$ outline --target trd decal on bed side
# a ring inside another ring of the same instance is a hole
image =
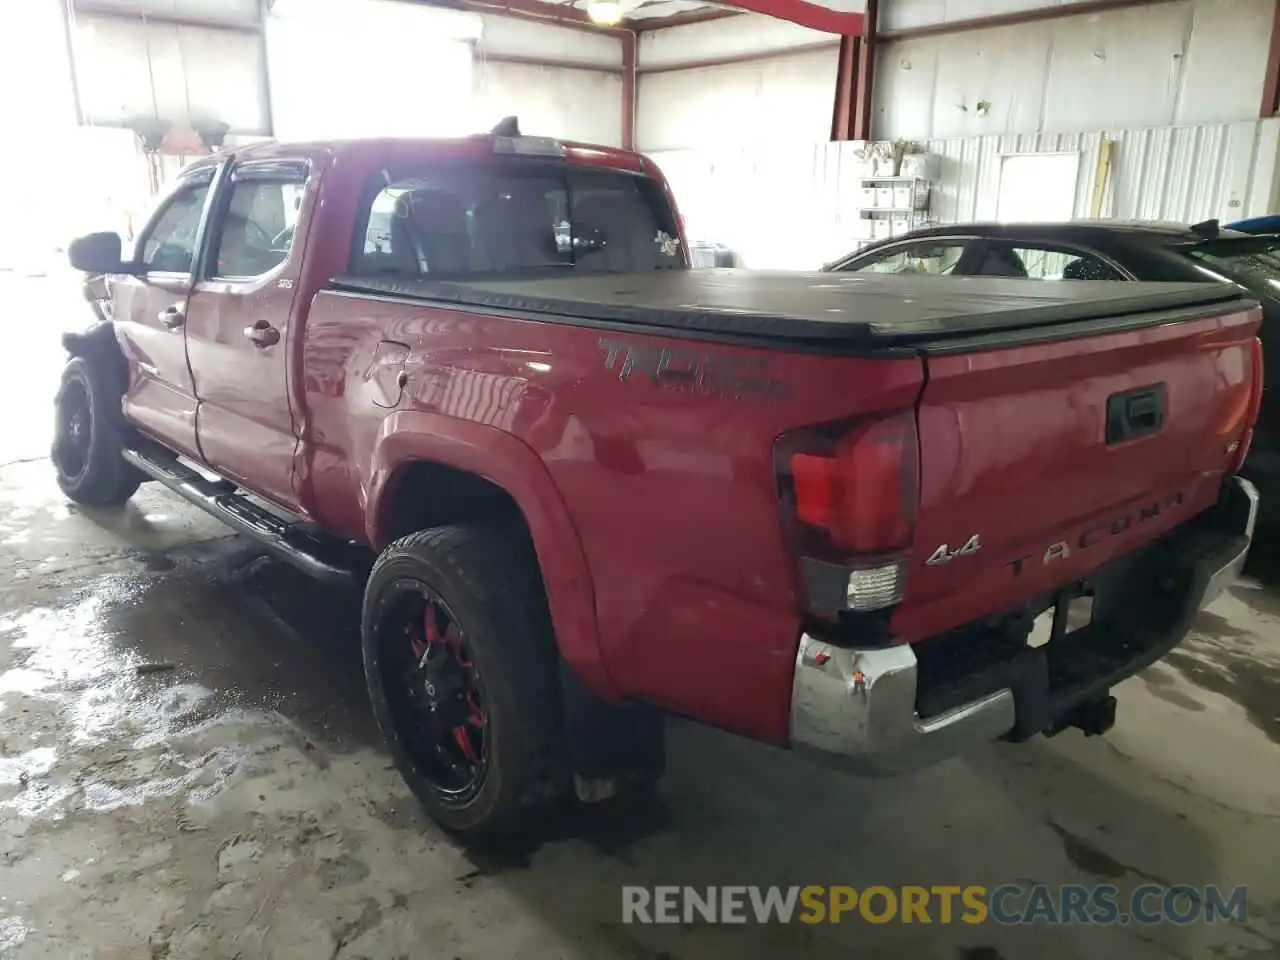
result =
[[[642,376],[656,385],[672,389],[693,390],[728,396],[781,397],[789,393],[789,387],[785,382],[769,378],[766,359],[707,353],[691,348],[657,347],[638,342],[601,338],[599,345],[603,352],[606,369],[616,371],[621,382],[627,382],[635,375]]]

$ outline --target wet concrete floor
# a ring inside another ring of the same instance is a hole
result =
[[[1104,739],[1070,733],[1022,746],[1000,745],[900,780],[857,780],[784,753],[684,722],[671,722],[669,773],[657,797],[589,810],[552,809],[516,842],[468,851],[428,823],[390,768],[365,703],[353,599],[320,588],[162,491],[147,487],[121,512],[85,511],[66,504],[43,461],[48,428],[25,424],[0,445],[0,732],[0,958],[369,958],[652,960],[849,957],[990,960],[1034,958],[1280,958],[1280,591],[1270,562],[1198,618],[1193,635],[1172,657],[1122,686],[1119,726]],[[986,884],[1244,885],[1249,891],[1244,924],[1070,927],[845,922],[837,926],[640,926],[621,923],[622,884]],[[59,359],[46,330],[31,353],[29,390],[0,385],[0,403],[45,420]]]

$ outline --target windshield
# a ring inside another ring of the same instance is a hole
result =
[[[1211,241],[1188,248],[1187,254],[1207,267],[1243,284],[1258,283],[1280,284],[1280,237],[1234,239]]]
[[[351,272],[366,276],[460,276],[549,269],[577,269],[612,272],[631,272],[685,267],[674,218],[661,187],[647,177],[619,172],[537,164],[508,169],[443,167],[383,177],[370,193],[359,220]]]

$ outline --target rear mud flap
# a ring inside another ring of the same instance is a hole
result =
[[[645,705],[626,703],[611,703],[600,698],[587,688],[568,664],[561,660],[559,670],[568,761],[573,774],[575,792],[583,802],[598,802],[615,794],[628,783],[656,779],[663,771],[665,763],[664,720],[658,711]]]

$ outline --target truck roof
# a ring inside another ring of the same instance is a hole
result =
[[[268,140],[223,149],[194,161],[184,169],[183,174],[216,166],[232,154],[241,160],[273,160],[327,153],[337,156],[365,156],[380,157],[390,152],[409,156],[466,158],[491,156],[496,153],[498,142],[505,139],[530,140],[542,139],[526,137],[505,138],[490,132],[465,137],[443,138],[411,138],[405,137],[284,141]],[[567,158],[577,163],[629,170],[643,170],[648,161],[639,153],[615,147],[565,140],[556,140],[564,149]]]
[[[1244,309],[1250,303],[1245,292],[1231,284],[1028,280],[1006,278],[917,276],[710,269],[620,274],[584,273],[546,278],[476,278],[463,281],[377,278],[341,278],[332,284],[338,291],[408,300],[429,305],[590,325],[643,326],[680,332],[751,338],[869,350],[1031,330],[1075,322],[1111,321],[1112,328],[1123,328],[1141,313],[1149,323],[1152,312],[1192,309]]]

